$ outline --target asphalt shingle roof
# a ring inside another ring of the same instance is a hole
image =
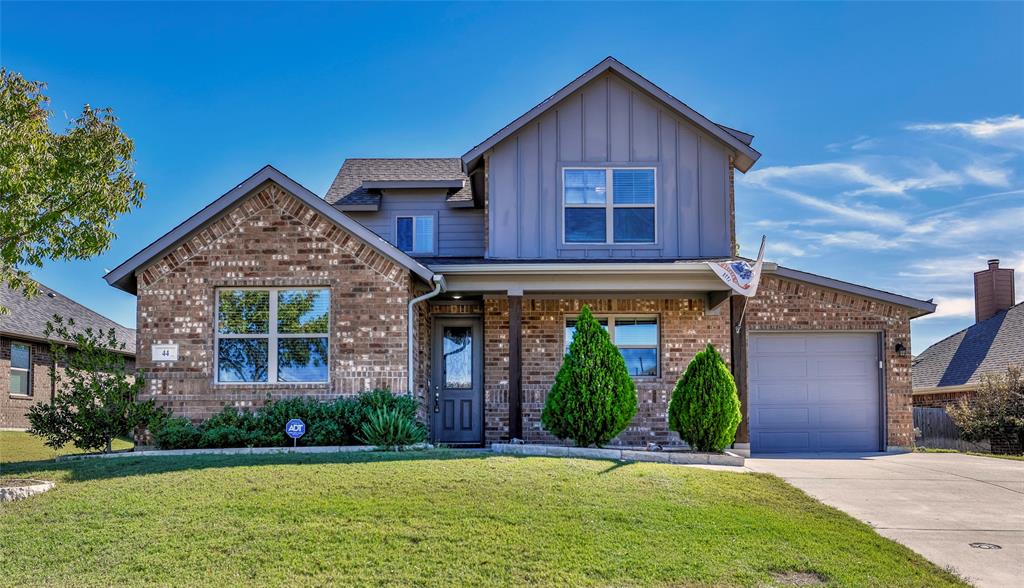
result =
[[[917,357],[913,364],[913,388],[918,389],[975,384],[979,383],[982,375],[1004,373],[1009,365],[1024,366],[1024,303],[1019,303],[1011,308],[952,335],[932,345]]]
[[[364,181],[380,181],[399,180],[404,181],[427,180],[461,180],[465,183],[462,189],[448,196],[448,202],[460,202],[469,201],[473,198],[468,177],[462,170],[461,158],[376,158],[370,159],[359,158],[345,160],[325,197],[326,202],[337,205],[379,205],[380,194],[370,192],[360,187]]]
[[[47,323],[56,314],[66,318],[74,319],[76,328],[84,329],[91,327],[94,331],[114,329],[117,339],[125,344],[125,353],[135,357],[136,349],[136,333],[134,329],[127,328],[57,292],[43,284],[39,283],[39,294],[30,299],[25,298],[20,291],[11,289],[4,284],[0,284],[0,304],[10,310],[9,314],[0,315],[0,334],[13,337],[23,337],[35,340],[45,340],[44,331]]]

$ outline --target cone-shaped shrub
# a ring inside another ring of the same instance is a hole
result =
[[[584,306],[577,320],[575,334],[551,390],[548,394],[542,416],[542,422],[545,428],[560,439],[572,439],[580,448],[592,445],[601,446],[615,437],[629,424],[637,410],[636,390],[621,354],[611,341],[607,332],[593,316],[588,306]]]
[[[669,428],[678,432],[681,438],[693,449],[699,451],[721,451],[733,442],[738,425],[741,419],[740,404],[734,379],[725,363],[712,344],[708,344],[705,349],[697,353],[675,386],[669,407]]]

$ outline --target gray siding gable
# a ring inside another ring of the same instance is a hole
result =
[[[488,154],[488,214],[490,249],[487,256],[498,259],[592,258],[625,259],[727,257],[731,254],[730,147],[614,71],[607,71],[574,91],[515,132],[495,144]],[[575,167],[653,167],[656,171],[656,243],[651,245],[583,245],[562,243],[562,168]]]
[[[436,257],[475,257],[484,255],[484,220],[483,209],[467,207],[454,207],[446,203],[447,193],[444,189],[396,189],[383,191],[378,211],[347,211],[346,214],[393,245],[397,246],[396,221],[397,216],[433,216],[435,220],[435,237]]]

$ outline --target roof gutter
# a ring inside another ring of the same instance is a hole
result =
[[[431,277],[435,285],[432,291],[418,297],[411,299],[408,304],[407,325],[407,372],[408,376],[407,389],[407,393],[412,395],[415,381],[415,373],[414,354],[413,350],[415,333],[415,306],[420,302],[428,300],[442,293],[446,288],[445,277],[441,274],[435,274]]]

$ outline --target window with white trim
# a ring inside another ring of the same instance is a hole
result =
[[[327,288],[227,288],[217,290],[216,379],[217,383],[316,383],[328,381],[330,293]]]
[[[396,246],[404,252],[418,254],[434,252],[435,230],[434,224],[435,218],[431,215],[424,216],[396,216]]]
[[[32,394],[31,377],[31,346],[23,343],[12,342],[10,349],[10,394],[29,396]]]
[[[563,168],[563,227],[564,243],[571,244],[652,244],[656,242],[656,185],[654,168]]]
[[[630,375],[636,377],[656,377],[659,373],[659,338],[657,317],[596,317],[599,323],[607,330],[612,341],[620,351],[624,358]],[[566,354],[575,334],[576,318],[566,319],[564,350]]]

